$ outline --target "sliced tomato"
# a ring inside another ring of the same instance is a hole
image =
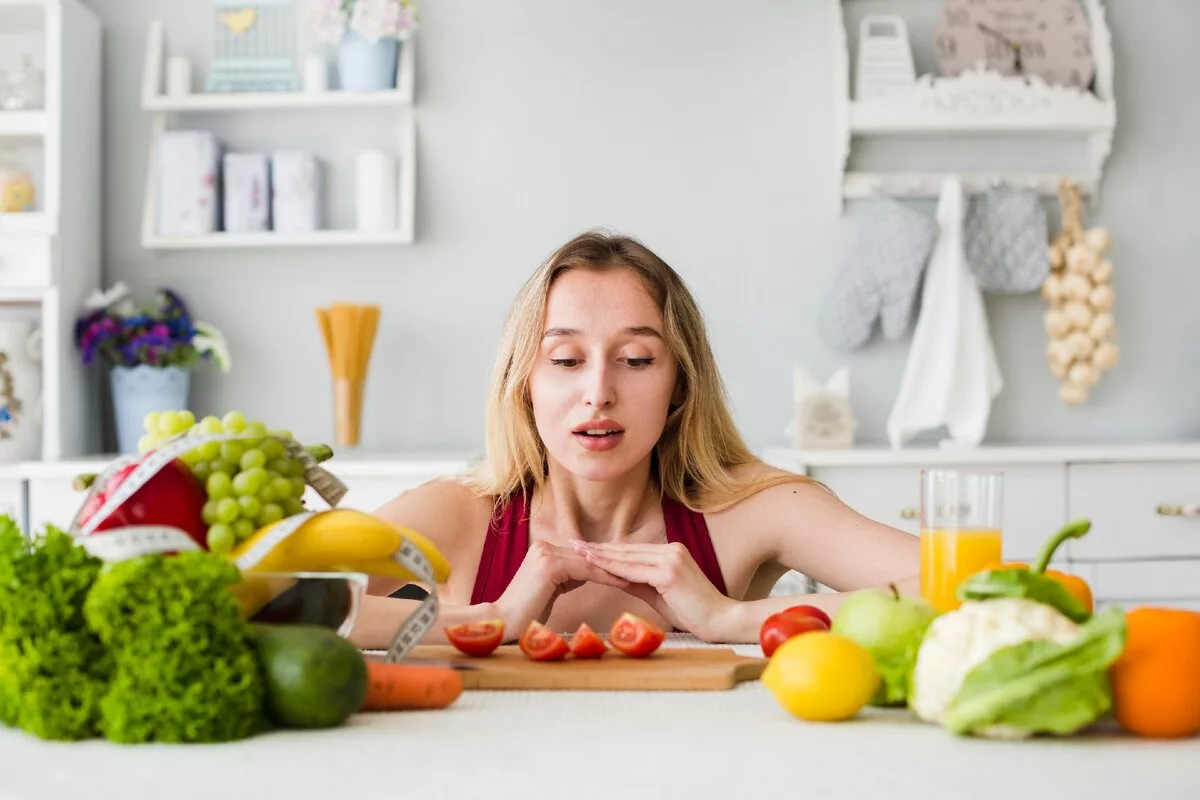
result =
[[[504,631],[504,621],[496,619],[457,625],[444,628],[445,635],[452,645],[465,654],[473,656],[486,656],[495,650],[502,642]]]
[[[558,634],[538,621],[534,620],[529,625],[519,639],[518,644],[521,650],[531,659],[537,661],[554,661],[563,659],[570,651],[570,647],[566,640]]]
[[[666,637],[664,632],[654,624],[626,611],[615,621],[610,631],[609,640],[613,647],[630,657],[641,658],[648,656],[658,649]]]
[[[600,658],[607,652],[608,647],[587,623],[582,623],[570,639],[570,648],[574,657],[583,659]]]

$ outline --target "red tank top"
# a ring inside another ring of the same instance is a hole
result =
[[[521,565],[529,547],[529,524],[524,495],[517,492],[502,512],[494,516],[489,525],[474,585],[471,603],[493,602],[501,596]],[[662,502],[667,541],[683,543],[702,572],[723,595],[728,594],[703,514],[691,510],[674,499],[664,496]]]

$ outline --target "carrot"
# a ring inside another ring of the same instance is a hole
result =
[[[384,711],[444,708],[454,703],[463,691],[462,677],[456,670],[445,667],[386,663],[375,661],[367,661],[368,675],[368,690],[359,710],[366,711]]]

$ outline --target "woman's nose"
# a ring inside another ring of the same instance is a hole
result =
[[[584,394],[585,404],[596,408],[605,408],[611,406],[615,400],[615,389],[612,383],[611,371],[604,365],[598,365],[589,370],[586,374],[586,388]]]

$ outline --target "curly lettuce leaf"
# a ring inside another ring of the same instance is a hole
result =
[[[108,692],[101,703],[103,733],[111,740],[123,743],[160,742],[220,742],[245,738],[266,729],[265,683],[251,643],[250,630],[229,587],[240,580],[240,573],[230,561],[207,552],[190,552],[168,557],[156,555],[110,564],[93,588],[83,608],[89,624],[112,653],[116,667]]]
[[[111,663],[101,641],[87,628],[81,607],[103,564],[81,548],[70,534],[52,526],[36,536],[26,537],[8,516],[0,517],[0,722],[46,739],[75,740],[90,738],[99,734],[100,700],[106,689]]]
[[[998,650],[968,673],[946,712],[943,725],[956,734],[967,734],[995,724],[1002,724],[1031,733],[1070,734],[1096,721],[1111,709],[1111,691],[1107,681],[1107,669],[1122,653],[1126,638],[1125,614],[1117,607],[1094,616],[1081,627],[1081,636],[1071,644],[1061,645],[1048,641],[1032,640]]]
[[[880,654],[873,656],[881,678],[881,684],[871,702],[872,705],[887,707],[905,705],[910,694],[912,677],[921,643],[929,626],[928,624],[910,631],[893,645],[886,654]]]

